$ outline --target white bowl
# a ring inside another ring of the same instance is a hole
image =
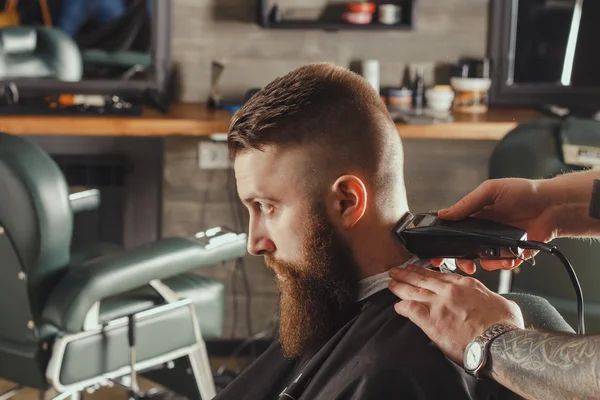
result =
[[[477,92],[486,91],[490,89],[491,85],[491,79],[487,78],[467,78],[453,77],[450,79],[450,83],[453,88],[458,91],[470,91]]]

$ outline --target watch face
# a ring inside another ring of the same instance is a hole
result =
[[[469,344],[465,351],[464,361],[464,365],[466,369],[472,371],[477,369],[480,365],[483,359],[483,352],[484,350],[482,345],[478,342],[473,342]]]

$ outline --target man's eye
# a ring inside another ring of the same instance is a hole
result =
[[[258,205],[261,212],[267,214],[271,212],[273,207],[267,204],[259,203],[259,205]]]

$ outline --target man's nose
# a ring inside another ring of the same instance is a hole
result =
[[[269,238],[264,236],[260,236],[250,235],[248,243],[248,252],[252,255],[257,256],[262,255],[266,253],[271,253],[275,250],[275,246],[273,242]]]

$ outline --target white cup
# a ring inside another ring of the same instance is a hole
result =
[[[393,4],[383,4],[379,6],[379,22],[382,24],[390,25],[398,23],[400,21],[401,7],[397,5]]]
[[[453,90],[448,86],[437,86],[427,90],[425,95],[427,102],[427,106],[431,109],[435,111],[444,112],[449,111],[452,107],[453,102],[455,95]]]

